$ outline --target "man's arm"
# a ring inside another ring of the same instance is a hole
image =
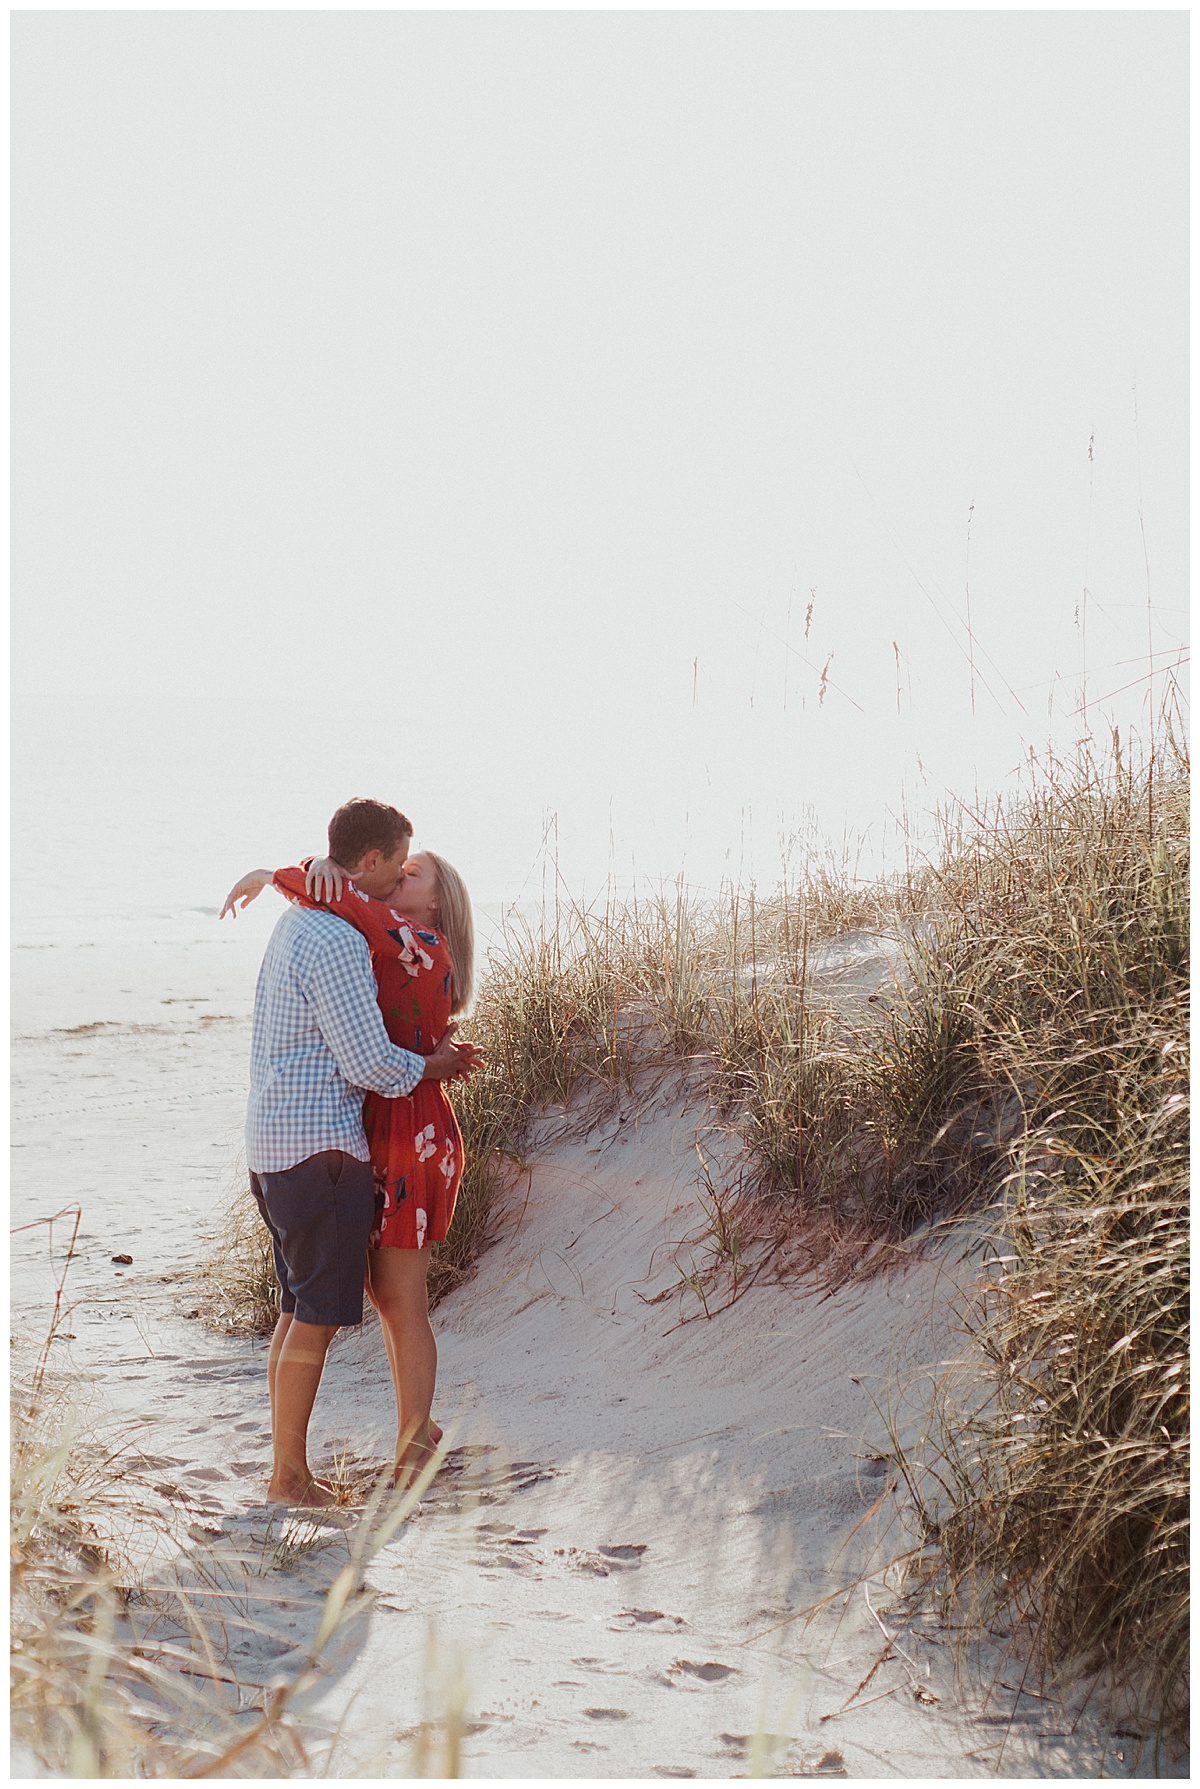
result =
[[[321,933],[305,988],[319,1028],[347,1082],[389,1097],[411,1094],[426,1072],[426,1057],[394,1045],[388,1037],[377,1001],[377,990],[366,939],[339,919],[336,933],[331,929]]]

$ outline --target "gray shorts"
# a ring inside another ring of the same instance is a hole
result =
[[[373,1167],[340,1151],[329,1149],[284,1170],[250,1175],[250,1187],[272,1239],[275,1268],[281,1291],[281,1310],[302,1322],[324,1326],[358,1326],[363,1319],[363,1288],[368,1242],[376,1211]]]

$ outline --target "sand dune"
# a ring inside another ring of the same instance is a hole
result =
[[[956,1688],[948,1637],[931,1618],[918,1623],[854,1698],[894,1631],[887,1563],[901,1542],[887,1512],[862,1520],[890,1482],[883,1429],[871,1402],[900,1399],[901,1424],[918,1419],[925,1373],[963,1345],[949,1311],[960,1268],[949,1254],[826,1297],[811,1286],[758,1283],[709,1321],[682,1276],[706,1260],[695,1143],[720,1165],[720,1143],[698,1106],[667,1099],[654,1111],[557,1144],[548,1137],[477,1274],[436,1313],[442,1360],[438,1409],[456,1451],[414,1518],[369,1569],[375,1600],[346,1634],[327,1683],[305,1711],[315,1733],[341,1727],[334,1774],[403,1773],[420,1720],[462,1697],[469,1723],[462,1764],[466,1775],[558,1777],[737,1776],[752,1769],[874,1777],[1138,1774],[1135,1749],[1095,1718],[1013,1690]],[[165,1033],[119,1027],[30,1037],[17,1044],[15,1223],[80,1198],[85,1216],[61,1367],[94,1387],[94,1403],[125,1422],[192,1536],[175,1572],[246,1560],[269,1597],[261,1632],[229,1639],[242,1681],[263,1684],[306,1644],[356,1518],[347,1511],[323,1524],[311,1552],[280,1545],[284,1522],[259,1506],[269,1446],[262,1345],[221,1341],[187,1318],[187,1268],[201,1250],[201,1232],[235,1181],[247,1028],[241,1018],[204,1023],[173,1006]],[[390,1383],[379,1333],[370,1325],[335,1344],[314,1422],[315,1452],[363,1473],[388,1455],[393,1437]],[[41,1230],[17,1236],[16,1324],[31,1338],[42,1321],[50,1278]],[[798,1613],[829,1599],[808,1623]]]

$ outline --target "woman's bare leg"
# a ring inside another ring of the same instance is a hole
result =
[[[411,1479],[427,1461],[435,1440],[431,1433],[430,1413],[436,1381],[437,1347],[428,1312],[427,1277],[429,1251],[384,1247],[368,1251],[368,1292],[383,1324],[396,1393],[398,1413],[398,1434],[395,1483],[400,1484]]]
[[[399,1407],[399,1380],[394,1338],[390,1325],[385,1321],[372,1285],[369,1262],[366,1272],[365,1290],[368,1300],[380,1316],[385,1345],[397,1398],[397,1407]],[[371,1255],[376,1252],[372,1248]]]
[[[392,1328],[383,1320],[381,1312],[381,1324],[397,1399],[398,1411],[400,1404],[400,1381],[395,1338]],[[379,1307],[372,1286],[369,1262],[376,1252],[373,1247],[369,1254],[365,1283],[365,1292],[368,1300],[379,1312]],[[435,1445],[443,1439],[443,1429],[437,1421],[430,1417],[429,1422],[430,1437]]]

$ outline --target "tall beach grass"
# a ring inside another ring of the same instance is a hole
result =
[[[1104,762],[1086,759],[1038,778],[1021,803],[990,816],[985,835],[947,861],[943,885],[949,894],[940,928],[956,968],[954,991],[972,1015],[963,1050],[983,1084],[1020,1103],[1021,1127],[1004,1156],[994,1262],[981,1281],[974,1324],[979,1351],[991,1368],[995,1397],[955,1438],[955,1497],[939,1533],[938,1578],[943,1593],[1014,1629],[1047,1666],[1104,1668],[1139,1719],[1162,1731],[1181,1724],[1187,1699],[1188,1547],[1188,766],[1170,736],[1143,760],[1130,762],[1117,742]]]

